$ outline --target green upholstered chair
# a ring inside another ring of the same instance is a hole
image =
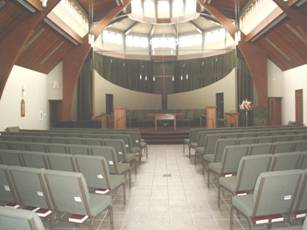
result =
[[[87,217],[90,221],[90,226],[92,226],[94,218],[101,213],[108,210],[110,215],[111,229],[113,229],[113,216],[112,201],[111,196],[107,195],[101,195],[93,194],[89,193],[87,184],[84,177],[81,173],[75,172],[69,172],[50,170],[45,170],[43,174],[47,184],[48,190],[56,212],[68,214],[68,217],[73,218],[80,217],[81,215],[85,222]],[[71,218],[66,220],[72,222]]]
[[[210,174],[212,173],[218,177],[218,178],[224,175],[231,174],[236,174],[238,169],[241,158],[249,153],[249,150],[250,146],[248,145],[241,145],[239,146],[227,146],[224,150],[222,158],[223,159],[219,162],[213,162],[208,164],[207,177],[207,183],[208,189],[210,186]]]
[[[18,204],[17,198],[14,189],[13,185],[12,185],[8,171],[8,166],[6,165],[0,165],[0,203],[3,205],[11,204],[11,206],[15,206],[15,204]]]
[[[120,175],[110,175],[108,166],[106,161],[104,157],[98,156],[90,156],[74,155],[77,170],[83,174],[86,180],[87,184],[91,190],[91,191],[99,193],[100,190],[103,190],[104,193],[113,195],[117,189],[121,187],[123,191],[123,200],[125,205],[126,199],[125,180],[124,176]]]
[[[45,180],[42,175],[44,169],[27,168],[26,167],[10,166],[8,170],[15,190],[16,192],[18,201],[21,206],[31,210],[37,211],[39,209],[50,210],[54,209],[46,186]]]
[[[253,191],[256,181],[261,172],[265,172],[270,170],[271,166],[272,154],[264,154],[266,155],[244,156],[242,157],[239,164],[238,170],[236,175],[229,176],[225,177],[220,177],[218,185],[218,207],[220,207],[221,193],[222,189],[230,192],[233,196],[238,194],[242,194],[246,193],[247,194]]]
[[[249,229],[250,229],[257,224],[269,224],[275,221],[283,221],[285,215],[289,215],[295,203],[296,198],[298,194],[299,188],[303,175],[303,170],[289,170],[285,171],[265,172],[260,174],[255,185],[254,193],[243,196],[234,196],[232,199],[232,204],[230,214],[230,230],[233,230],[233,223],[234,211],[235,211],[248,219]]]
[[[38,216],[33,212],[28,210],[16,209],[8,207],[0,207],[0,219],[1,229],[10,230],[18,230],[16,229],[23,230],[45,230],[45,228],[42,222]]]
[[[291,152],[289,153],[277,153],[273,155],[271,172],[272,171],[278,171],[285,170],[298,169],[300,165],[301,152]]]
[[[107,162],[109,169],[110,173],[112,174],[119,175],[123,175],[126,177],[128,177],[129,187],[130,189],[131,187],[131,169],[129,163],[123,163],[118,161],[117,155],[115,150],[114,147],[106,146],[98,147],[92,146],[91,149],[91,154],[95,156],[101,156],[105,158]]]

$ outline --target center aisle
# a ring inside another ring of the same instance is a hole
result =
[[[133,177],[133,183],[130,193],[127,189],[127,204],[125,208],[120,200],[114,200],[114,216],[115,230],[192,230],[229,229],[229,202],[223,201],[220,211],[217,207],[216,196],[217,198],[216,189],[213,185],[209,191],[207,188],[200,167],[197,171],[195,167],[182,152],[182,145],[149,145],[149,159],[141,164],[137,177]],[[241,229],[237,222],[236,225],[237,229]],[[108,229],[108,226],[103,226],[103,229]]]

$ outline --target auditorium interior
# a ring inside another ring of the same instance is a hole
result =
[[[307,230],[307,114],[307,0],[0,0],[0,230],[70,230],[74,229],[111,230],[265,230]]]

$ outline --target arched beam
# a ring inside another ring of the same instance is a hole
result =
[[[42,22],[44,18],[56,5],[60,0],[49,0],[47,8],[42,12],[37,12],[30,16],[25,20],[19,23],[17,27],[16,27],[3,38],[0,42],[0,51],[1,49],[0,56],[0,100],[3,93],[5,86],[10,74],[13,67],[22,52],[23,47],[27,41],[31,36],[35,28]],[[10,1],[6,4],[15,4],[14,2]]]
[[[78,81],[83,66],[87,58],[91,51],[91,47],[88,42],[88,36],[86,35],[83,40],[83,42],[80,46],[72,48],[65,56],[63,60],[63,99],[60,105],[61,116],[61,120],[65,121],[66,120],[71,120],[73,113],[73,101],[76,94]],[[116,7],[110,11],[108,13],[106,16],[94,24],[91,32],[94,34],[95,38],[97,38],[103,29],[110,23],[112,19],[120,13],[130,2],[130,0],[126,0],[122,5]]]
[[[261,49],[255,45],[249,42],[245,42],[245,35],[241,32],[241,40],[238,45],[238,47],[249,69],[254,82],[257,93],[257,105],[263,107],[267,107],[268,88],[267,83],[267,54]],[[199,0],[199,3],[212,15],[218,20],[221,25],[226,29],[233,39],[235,38],[235,34],[238,30],[238,29],[231,19],[227,18],[222,12],[215,7],[209,4],[205,1]]]

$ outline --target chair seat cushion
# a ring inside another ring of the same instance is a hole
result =
[[[116,172],[114,167],[110,168],[110,173],[113,174],[122,174],[130,170],[130,165],[127,163],[119,163],[117,166],[118,172]]]
[[[107,208],[107,207],[112,205],[112,200],[111,196],[107,195],[101,195],[93,194],[89,194],[89,203],[90,215],[92,216],[96,216],[100,213]]]
[[[118,187],[122,184],[125,183],[125,179],[124,176],[120,175],[110,175],[109,179],[110,179],[109,183],[110,182],[111,191],[112,190]]]
[[[203,154],[205,150],[205,148],[203,147],[197,147],[195,151],[196,151],[197,154]]]
[[[210,163],[209,166],[209,170],[217,174],[221,174],[222,172],[222,163],[220,162],[213,162],[215,163]]]
[[[134,153],[140,153],[141,152],[141,148],[137,146],[135,146],[131,148],[131,152]]]
[[[196,142],[192,142],[191,144],[190,142],[190,147],[194,149],[195,148],[198,146]]]
[[[208,162],[213,162],[214,160],[214,154],[204,154],[203,157],[204,160]]]
[[[296,225],[298,226],[289,226],[281,227],[271,228],[271,230],[304,230],[301,225]]]
[[[253,194],[248,194],[250,195],[240,196],[234,196],[232,199],[232,205],[235,207],[246,216],[249,217],[252,215],[253,207],[254,206],[253,201]]]
[[[126,161],[129,162],[137,160],[136,159],[136,154],[134,153],[128,153],[130,154],[126,154]]]
[[[140,146],[141,144],[141,148],[146,148],[147,147],[147,143],[143,141],[141,141]]]
[[[237,176],[233,176],[229,177],[221,177],[219,180],[220,187],[221,186],[225,188],[229,191],[234,192],[232,193],[236,192],[237,178]]]

